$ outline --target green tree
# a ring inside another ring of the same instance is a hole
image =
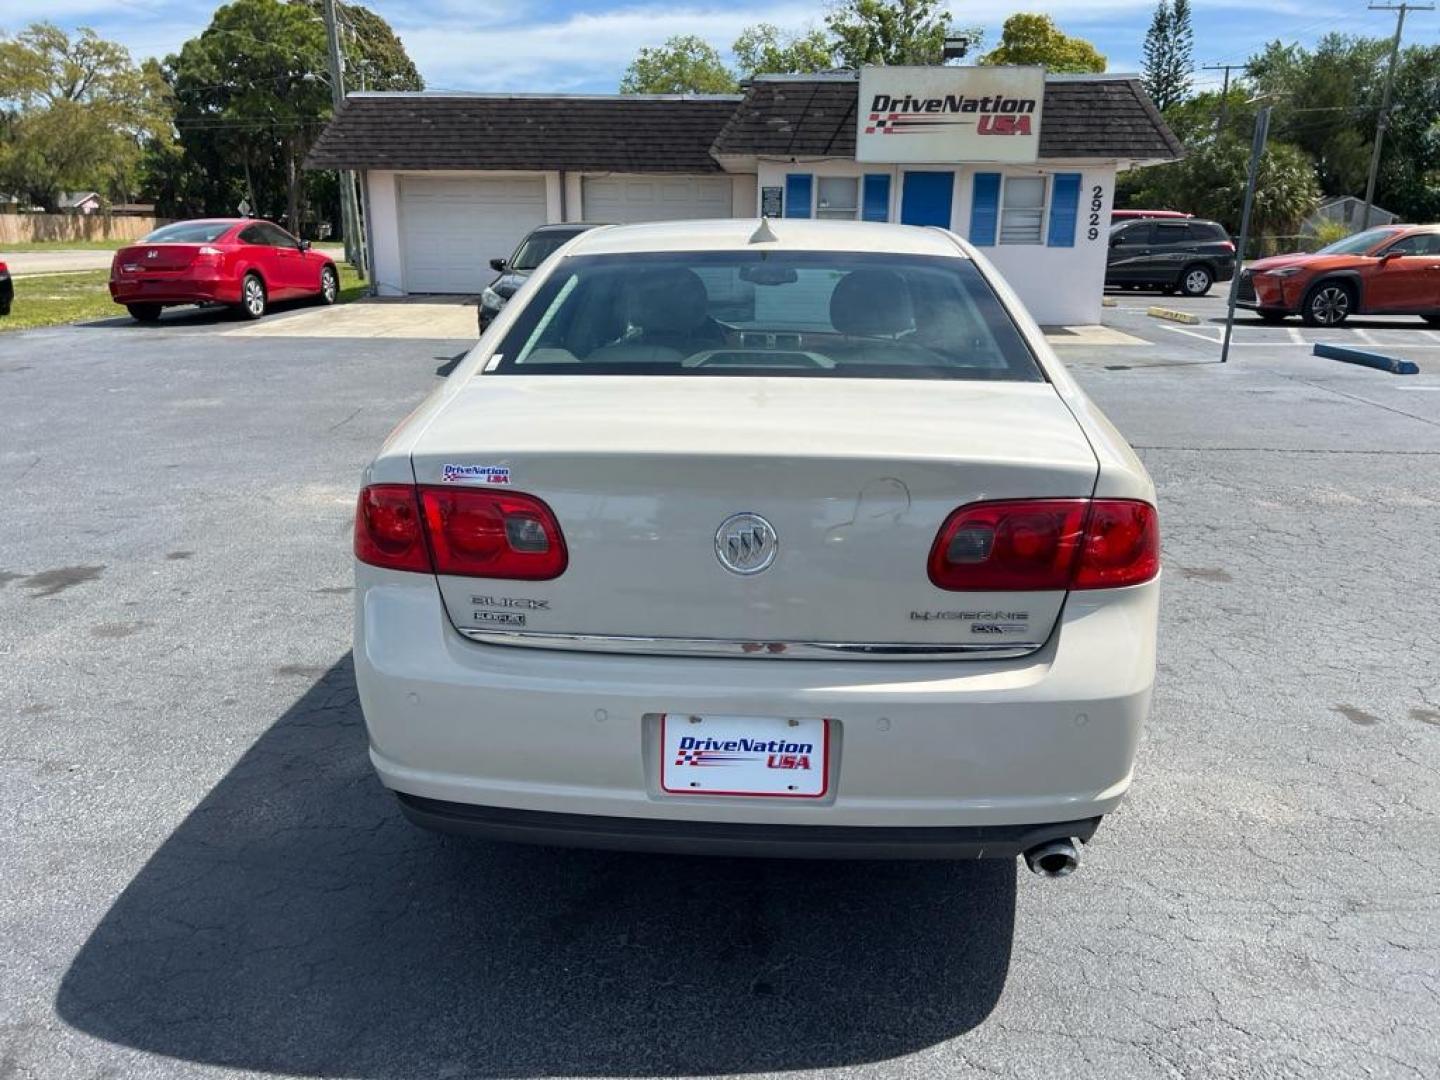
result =
[[[730,93],[738,89],[735,77],[726,67],[718,51],[702,39],[693,35],[672,36],[660,46],[642,48],[623,74],[619,89],[624,94],[707,93]]]
[[[1187,145],[1196,145],[1224,132],[1248,138],[1253,131],[1255,107],[1250,101],[1254,89],[1238,80],[1233,80],[1226,95],[1217,90],[1199,92],[1169,107],[1164,114],[1165,120],[1180,141]]]
[[[832,50],[845,66],[857,68],[867,65],[923,65],[944,63],[944,46],[947,35],[965,39],[971,51],[978,46],[981,35],[978,29],[951,30],[949,13],[940,0],[842,0],[825,18],[832,40]]]
[[[1148,94],[1162,113],[1185,99],[1189,94],[1193,72],[1193,31],[1191,27],[1189,0],[1159,0],[1144,42],[1142,80]]]
[[[993,50],[981,57],[979,63],[983,65],[1041,65],[1054,72],[1069,73],[1104,72],[1108,60],[1088,40],[1064,34],[1048,15],[1020,13],[1007,18],[1003,26],[1000,44]]]
[[[1380,204],[1401,214],[1405,220],[1430,222],[1440,220],[1440,45],[1411,46],[1403,51],[1396,79],[1391,117],[1382,151],[1381,169],[1377,188]]]
[[[320,198],[332,220],[338,195],[333,176],[303,171],[303,159],[332,112],[325,35],[318,0],[290,3],[279,0],[237,0],[214,11],[209,27],[165,60],[165,71],[175,99],[179,152],[163,146],[152,146],[148,159],[150,175],[164,206],[169,210],[233,213],[243,198],[256,214],[280,218],[296,232],[310,232],[309,204]],[[350,88],[411,89],[424,87],[411,61],[385,21],[357,4],[337,5]]]
[[[1323,190],[1337,194],[1363,191],[1379,107],[1384,57],[1388,54],[1389,42],[1330,33],[1311,50],[1274,42],[1247,63],[1247,77],[1257,89],[1278,102],[1271,125],[1275,138],[1302,146],[1315,160]]]
[[[1233,233],[1238,233],[1249,166],[1250,139],[1225,134],[1191,151],[1182,162],[1134,171],[1126,176],[1125,204],[1156,208],[1177,208],[1221,222]],[[1250,228],[1255,235],[1294,235],[1303,219],[1314,211],[1321,198],[1313,161],[1301,148],[1282,142],[1271,142],[1262,158]]]
[[[336,3],[336,12],[346,69],[345,76],[347,90],[390,91],[424,90],[424,82],[403,44],[385,19],[359,4]],[[322,17],[323,0],[305,0],[316,17]]]
[[[100,37],[91,29],[81,28],[72,36],[51,23],[39,22],[12,37],[0,35],[0,102],[12,103],[0,140],[0,188],[7,188],[48,209],[54,209],[63,190],[96,190],[109,199],[124,200],[135,191],[144,141],[166,131],[169,120],[168,90],[153,67],[136,66],[125,47]]]
[[[742,79],[760,74],[779,73],[810,73],[826,71],[835,65],[835,59],[830,45],[822,32],[813,29],[802,35],[785,35],[775,26],[765,22],[746,28],[732,45]]]

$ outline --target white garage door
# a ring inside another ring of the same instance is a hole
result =
[[[583,181],[584,218],[588,221],[618,223],[713,218],[728,218],[732,216],[732,180],[728,177],[706,177],[631,175],[587,178]]]
[[[494,276],[488,261],[495,257],[508,258],[519,241],[532,229],[546,222],[546,195],[544,178],[452,178],[405,176],[400,178],[400,234],[404,290],[410,293],[479,293]]]

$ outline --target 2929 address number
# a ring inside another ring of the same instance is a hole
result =
[[[1087,238],[1091,240],[1097,240],[1100,234],[1101,212],[1103,205],[1103,189],[1101,185],[1093,185],[1089,209],[1089,216]]]

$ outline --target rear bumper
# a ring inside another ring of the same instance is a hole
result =
[[[1013,858],[1039,844],[1066,837],[1088,842],[1099,826],[1099,819],[1032,825],[949,827],[853,827],[740,824],[597,816],[518,810],[439,801],[397,792],[402,811],[413,823],[436,831],[508,842],[673,854],[832,859],[956,859]]]
[[[154,303],[159,304],[239,303],[239,284],[227,280],[202,278],[152,281],[113,279],[108,284],[113,301],[120,304]]]
[[[1044,648],[1021,659],[897,663],[835,660],[762,660],[603,655],[510,648],[467,641],[449,625],[433,578],[357,565],[355,668],[374,764],[384,784],[395,792],[463,810],[411,803],[406,812],[494,836],[496,811],[675,823],[666,850],[710,850],[731,840],[681,828],[701,824],[879,829],[986,829],[1037,826],[1060,830],[1040,837],[1082,835],[1072,824],[1099,818],[1116,806],[1127,789],[1153,682],[1158,581],[1128,589],[1072,594],[1054,634]],[[827,794],[815,800],[665,794],[659,785],[658,734],[660,713],[830,718],[833,738]],[[961,852],[1029,841],[1032,833],[959,835],[926,840]],[[603,824],[579,833],[615,846],[645,846],[648,834]],[[547,819],[500,822],[511,831],[545,832]]]

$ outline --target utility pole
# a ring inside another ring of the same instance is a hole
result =
[[[366,261],[356,205],[354,174],[347,170],[340,170],[338,174],[345,259],[358,270],[363,279],[366,274]],[[343,74],[343,57],[340,46],[335,0],[323,0],[322,7],[328,46],[328,66],[334,114],[338,115],[345,101]]]
[[[1223,70],[1224,77],[1219,115],[1217,119],[1217,135],[1222,133],[1228,118],[1228,92],[1230,85],[1230,73],[1232,69],[1237,70],[1243,69],[1246,65],[1242,64],[1215,64],[1202,66],[1201,70]]]
[[[1235,268],[1231,279],[1228,297],[1227,316],[1220,360],[1222,364],[1228,361],[1238,289],[1248,243],[1250,222],[1259,170],[1267,139],[1271,113],[1273,106],[1266,105],[1257,113],[1240,229]]]
[[[1367,181],[1364,209],[1361,228],[1369,228],[1384,135],[1388,126],[1393,84],[1405,19],[1407,11],[1434,11],[1434,4],[1414,4],[1403,2],[1398,4],[1369,4],[1369,10],[1398,12],[1395,33],[1393,38],[1385,84]]]

